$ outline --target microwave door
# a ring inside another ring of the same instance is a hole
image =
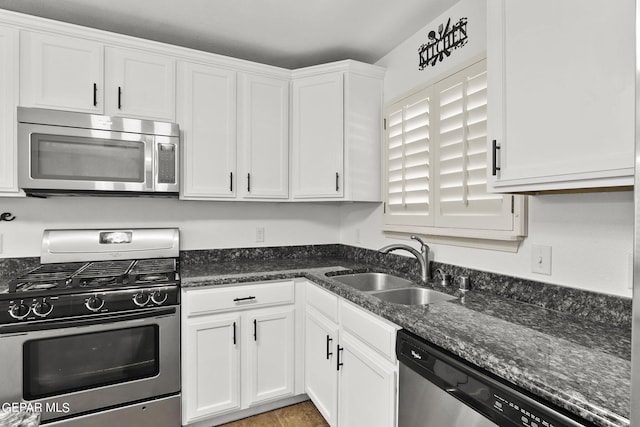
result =
[[[19,123],[18,130],[20,143],[18,149],[19,173],[19,183],[21,188],[47,190],[141,192],[153,191],[153,136],[129,133],[27,124]]]

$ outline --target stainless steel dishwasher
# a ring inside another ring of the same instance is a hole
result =
[[[398,427],[576,427],[594,426],[578,419],[547,402],[528,394],[516,386],[495,377],[443,350],[404,330],[399,330],[397,337],[396,352],[400,365],[399,388],[399,406]]]

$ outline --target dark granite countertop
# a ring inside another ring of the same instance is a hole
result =
[[[385,271],[408,277],[404,273],[389,270],[377,265],[345,258],[309,256],[295,259],[241,259],[218,262],[185,262],[182,267],[182,284],[184,288],[292,278],[304,277],[374,313],[381,316],[472,363],[599,426],[629,426],[631,328],[585,319],[481,291],[471,291],[456,300],[421,306],[406,306],[385,302],[331,279],[326,273],[340,274],[351,271]],[[451,290],[431,284],[437,290],[451,293]]]
[[[467,275],[472,277],[472,291],[457,299],[424,306],[406,306],[385,302],[332,279],[331,275],[347,273],[353,271],[381,271],[416,280],[419,266],[413,258],[381,254],[376,251],[336,244],[330,245],[185,251],[181,253],[182,287],[211,286],[304,277],[340,296],[412,332],[478,366],[599,426],[608,427],[629,427],[631,354],[631,299],[593,293],[449,265],[434,263],[433,268],[441,268],[456,276]],[[0,292],[5,291],[9,281],[39,264],[39,258],[0,259]],[[430,283],[435,290],[452,293],[452,289],[445,289]]]

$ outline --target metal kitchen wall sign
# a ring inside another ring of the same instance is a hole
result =
[[[429,40],[426,44],[422,44],[419,49],[419,70],[423,70],[428,66],[435,66],[437,62],[442,62],[444,58],[450,56],[452,51],[465,45],[468,41],[467,30],[467,18],[463,17],[458,20],[458,22],[451,25],[451,18],[448,19],[446,25],[440,24],[437,32],[433,30],[428,33]]]

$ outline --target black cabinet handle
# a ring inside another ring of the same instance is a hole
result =
[[[340,360],[340,355],[344,348],[338,345],[337,348],[337,365],[336,365],[338,372],[340,369],[340,367],[344,365]]]
[[[250,182],[251,184],[250,177],[250,173],[248,173],[247,176],[247,192],[250,193],[251,189],[251,187]]]
[[[335,180],[336,188],[336,192],[339,192],[339,174],[340,173],[336,172],[335,176],[336,182]]]
[[[236,322],[233,322],[233,344],[236,345]]]
[[[253,320],[254,328],[254,341],[257,341],[257,320],[255,319]]]
[[[93,83],[93,106],[97,106],[97,84],[95,83]]]
[[[122,90],[120,86],[118,88],[118,109],[121,109],[122,104],[121,102],[122,94]]]
[[[497,150],[500,150],[500,146],[498,145],[496,140],[492,140],[492,176],[496,176],[498,171],[501,169],[497,165]]]
[[[326,335],[326,359],[329,360],[330,356],[334,354],[330,351],[332,339],[330,336],[331,335]]]
[[[234,302],[244,301],[249,300],[253,300],[257,298],[254,296],[250,296],[248,297],[238,298],[234,298]]]
[[[230,188],[229,186],[230,192],[233,192],[233,172],[230,172]]]

